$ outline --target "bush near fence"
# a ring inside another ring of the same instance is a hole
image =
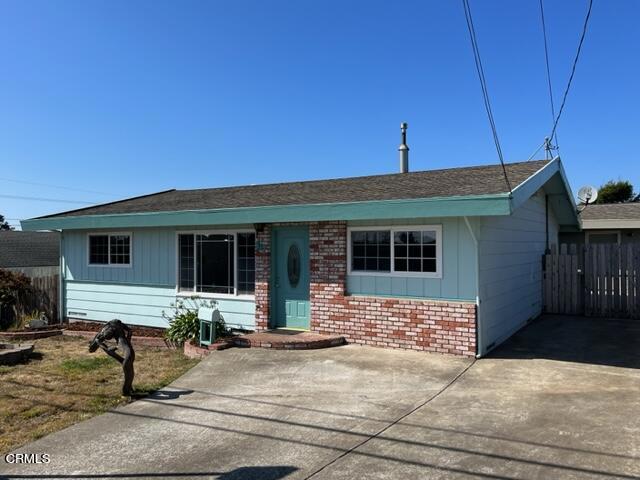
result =
[[[50,324],[58,323],[59,274],[39,276],[30,277],[30,285],[19,293],[16,297],[15,301],[8,303],[0,304],[0,327],[5,328],[16,325],[24,318],[35,314],[44,313]],[[17,273],[23,275],[18,272],[12,272],[13,274]]]

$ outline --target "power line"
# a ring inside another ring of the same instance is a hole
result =
[[[467,25],[474,55],[474,59],[482,91],[485,108],[492,131],[495,146],[503,171],[505,180],[509,189],[510,193],[512,193],[511,185],[508,178],[503,156],[492,111],[485,77],[473,22],[471,11],[468,0],[462,0]]]
[[[21,200],[33,201],[54,202],[59,203],[80,204],[84,204],[86,205],[95,204],[99,202],[85,201],[75,200],[57,199],[38,197],[11,195],[0,194],[0,198],[16,199]]]
[[[542,28],[544,43],[544,48],[546,68],[547,79],[549,95],[550,99],[550,105],[552,116],[552,122],[554,122],[556,116],[555,109],[552,85],[550,69],[549,54],[545,17],[544,11],[543,0],[539,0]],[[553,138],[555,142],[557,148],[559,151],[559,144],[557,135],[556,131]]]
[[[107,195],[112,196],[113,194],[97,191],[82,189],[74,187],[63,186],[51,184],[35,182],[15,179],[0,177],[0,181],[10,182],[23,184],[48,187],[73,191],[88,193],[103,195]]]
[[[533,159],[542,148],[546,145],[546,141],[545,141],[528,157],[527,161],[529,161]]]
[[[588,10],[584,22],[582,32],[575,57],[573,63],[570,76],[565,90],[560,108],[554,122],[552,131],[549,138],[553,138],[556,132],[557,126],[565,106],[568,94],[573,80],[583,44],[586,34],[589,20],[591,15],[593,0],[589,0]]]

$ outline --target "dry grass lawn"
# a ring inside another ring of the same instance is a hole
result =
[[[92,354],[88,353],[88,340],[75,337],[60,336],[37,340],[33,358],[27,363],[14,366],[0,366],[0,454],[3,454],[40,437],[101,413],[128,400],[121,397],[122,371],[120,365],[101,351]],[[137,347],[136,351],[134,388],[137,394],[146,394],[165,386],[191,368],[198,361],[185,358],[181,351],[146,347]]]

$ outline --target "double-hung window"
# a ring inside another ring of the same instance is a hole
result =
[[[92,234],[88,236],[88,264],[91,266],[131,266],[131,234],[125,234],[117,233],[115,234]]]
[[[255,233],[250,232],[222,233],[182,233],[178,235],[178,291],[185,292],[234,295],[253,295],[255,290]]]
[[[432,226],[382,227],[361,227],[349,229],[348,265],[350,274],[373,274],[378,275],[438,277],[442,277],[442,243],[441,238],[442,230],[440,225]]]

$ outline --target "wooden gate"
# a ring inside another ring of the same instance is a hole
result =
[[[632,318],[640,318],[640,243],[624,245],[612,244],[596,244],[580,246],[562,244],[559,253],[553,247],[551,253],[544,256],[543,296],[545,313],[582,314],[589,316]]]

